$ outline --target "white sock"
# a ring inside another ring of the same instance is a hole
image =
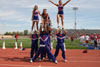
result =
[[[33,31],[31,29],[31,34],[33,34]]]
[[[64,28],[64,26],[61,27]]]
[[[59,24],[57,24],[58,26],[59,28]]]

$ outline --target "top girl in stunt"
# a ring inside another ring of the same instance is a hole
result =
[[[35,5],[32,13],[32,23],[33,21],[31,32],[33,31],[34,25],[36,22],[37,30],[38,32],[38,28],[39,18],[39,14],[41,16],[39,9],[38,11],[38,7],[39,6]]]
[[[59,8],[58,9],[57,19],[58,29],[59,27],[59,17],[61,17],[62,27],[63,29],[64,27],[64,20],[63,22],[64,18],[64,10],[63,10],[65,5],[69,3],[71,0],[66,1],[63,5],[62,2],[62,0],[59,0],[59,4],[54,3],[53,1],[49,0],[49,2],[50,2]]]

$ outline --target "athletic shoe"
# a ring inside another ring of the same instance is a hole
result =
[[[43,61],[43,59],[39,59],[39,61]]]
[[[34,60],[30,59],[30,63],[34,62],[32,61]]]
[[[62,30],[64,30],[64,27],[62,27]]]
[[[64,61],[65,62],[67,62],[66,58]]]
[[[43,61],[45,58],[47,57],[43,57]]]
[[[33,34],[33,33],[32,29],[30,33]]]
[[[58,26],[58,30],[60,30],[60,26]]]
[[[36,60],[39,60],[37,57]]]
[[[48,60],[52,62],[52,59],[50,59]]]
[[[56,59],[55,64],[57,64],[58,63]]]

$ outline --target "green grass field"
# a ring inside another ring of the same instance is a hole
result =
[[[80,44],[79,40],[73,40],[75,41],[71,44],[70,45],[71,41],[68,39],[65,40],[66,48],[69,49],[87,49],[87,47],[83,47],[78,44]],[[3,42],[4,41],[5,41],[6,45],[6,48],[14,48],[15,40],[16,39],[9,39],[7,40],[0,40],[0,48],[2,48]],[[31,46],[31,39],[19,39],[18,42],[18,48],[20,46],[20,42],[24,43],[23,44],[23,47],[26,48],[30,48]],[[53,47],[56,48],[57,42],[55,40],[54,43]]]

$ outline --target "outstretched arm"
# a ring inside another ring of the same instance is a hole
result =
[[[47,0],[56,6],[57,6],[59,5],[50,0]]]
[[[72,0],[69,0],[67,1],[62,5],[64,6],[70,2]]]

